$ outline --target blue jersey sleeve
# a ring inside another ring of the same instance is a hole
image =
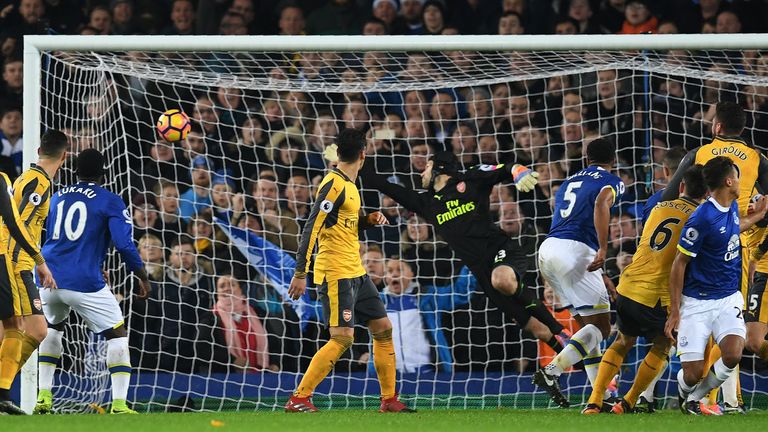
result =
[[[120,253],[126,263],[128,270],[133,272],[141,270],[144,266],[137,249],[132,238],[132,219],[130,214],[125,206],[118,196],[114,196],[107,207],[108,225],[113,244]]]
[[[616,206],[620,203],[622,199],[626,189],[624,184],[622,180],[617,177],[612,179],[608,185],[612,190],[614,195],[614,199],[612,205],[612,206]]]
[[[686,223],[683,228],[682,234],[678,243],[678,250],[684,254],[695,258],[701,250],[706,236],[710,228],[710,224],[707,220],[706,213],[702,211],[694,211]]]

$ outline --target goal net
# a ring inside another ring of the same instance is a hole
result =
[[[454,151],[464,167],[514,162],[528,165],[539,173],[540,185],[533,193],[519,193],[508,183],[494,188],[490,197],[492,216],[530,257],[526,282],[572,332],[577,328],[536,272],[536,249],[550,226],[554,195],[563,179],[583,166],[584,146],[599,135],[617,143],[618,171],[628,190],[612,217],[607,275],[617,283],[640,238],[643,202],[666,183],[660,163],[670,150],[695,148],[710,138],[714,103],[725,99],[739,102],[747,110],[748,126],[743,138],[762,149],[768,142],[768,52],[730,46],[731,50],[552,50],[475,50],[443,44],[433,50],[379,47],[330,51],[312,43],[293,50],[195,49],[179,38],[153,51],[141,46],[148,38],[138,38],[136,48],[125,42],[98,50],[96,39],[79,39],[95,49],[41,50],[40,107],[25,108],[44,129],[58,128],[70,135],[72,153],[94,146],[109,156],[107,188],[123,196],[133,217],[135,238],[153,281],[149,299],[138,299],[119,259],[111,256],[107,271],[126,314],[134,373],[129,397],[142,410],[278,408],[294,389],[313,354],[327,337],[314,287],[297,303],[286,298],[300,236],[318,183],[330,165],[322,155],[342,127],[362,128],[369,136],[366,162],[405,188],[422,189],[420,175],[430,154],[443,149]],[[492,305],[432,227],[377,191],[361,190],[365,211],[382,210],[391,224],[361,234],[361,250],[367,270],[380,289],[395,327],[399,393],[420,407],[548,407],[547,397],[531,385],[531,374],[554,354]],[[65,334],[65,352],[53,394],[57,409],[78,411],[108,401],[109,387],[102,342],[73,316]],[[379,388],[370,358],[371,344],[366,331],[357,327],[354,344],[315,393],[315,404],[337,407],[369,407],[378,403]],[[167,145],[158,138],[153,125],[160,112],[180,107],[194,120],[186,141]],[[766,405],[766,365],[750,354],[742,363],[741,380],[747,405]],[[562,378],[562,387],[574,403],[586,402],[590,388],[581,364]],[[642,343],[627,358],[617,383],[625,392],[648,347]],[[659,398],[675,393],[674,375],[680,365],[675,359],[655,391]],[[65,168],[55,187],[75,181]]]

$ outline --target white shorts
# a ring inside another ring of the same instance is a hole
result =
[[[746,334],[746,328],[743,316],[744,299],[741,292],[737,292],[725,298],[713,300],[704,300],[683,296],[680,311],[680,320],[677,341],[677,351],[682,362],[687,362],[703,360],[706,347],[711,335],[719,345],[725,336],[736,335],[745,338]]]
[[[540,272],[553,288],[563,307],[569,309],[572,315],[590,316],[609,312],[610,306],[609,297],[602,276],[602,270],[588,272],[587,268],[594,259],[597,252],[584,243],[572,240],[553,238],[547,238],[540,246],[538,259]]]
[[[86,293],[63,289],[41,289],[40,294],[43,310],[46,320],[51,324],[57,324],[67,319],[71,310],[77,312],[86,322],[88,326],[93,332],[100,333],[106,330],[117,327],[124,322],[122,312],[116,299],[109,287],[106,286],[98,292]]]

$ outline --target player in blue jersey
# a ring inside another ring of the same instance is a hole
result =
[[[602,268],[606,257],[611,207],[618,203],[626,188],[620,178],[610,172],[615,160],[615,145],[609,140],[598,138],[589,144],[587,150],[588,167],[567,178],[557,193],[552,226],[549,235],[539,248],[539,267],[543,276],[582,327],[571,339],[567,346],[544,368],[534,374],[533,383],[547,390],[554,402],[563,407],[570,405],[559,389],[558,378],[566,370],[583,359],[590,382],[594,382],[601,357],[600,343],[610,334],[609,296],[602,276]]]
[[[39,393],[35,413],[50,413],[52,406],[52,387],[54,371],[63,351],[62,340],[64,323],[72,309],[79,314],[93,332],[102,334],[107,340],[107,361],[112,383],[112,414],[136,413],[126,403],[131,371],[128,340],[121,310],[103,275],[102,268],[111,243],[115,245],[130,271],[134,272],[140,279],[140,297],[146,297],[149,287],[148,278],[142,261],[132,239],[131,216],[121,198],[100,186],[104,175],[104,158],[98,150],[88,149],[79,153],[77,160],[77,175],[79,182],[62,188],[51,197],[51,210],[46,225],[47,237],[42,253],[58,283],[58,289],[41,291],[41,297],[44,315],[49,325],[49,330],[39,349]]]
[[[760,197],[754,205],[754,210],[740,219],[737,199],[739,195],[739,172],[734,162],[729,157],[719,156],[707,161],[703,171],[704,178],[711,194],[710,198],[696,209],[685,224],[678,245],[678,252],[672,265],[670,276],[670,312],[664,331],[668,337],[677,339],[677,351],[682,363],[678,376],[681,409],[684,413],[697,415],[701,413],[699,401],[713,389],[718,387],[731,375],[741,359],[745,343],[746,328],[742,313],[744,301],[740,288],[742,270],[740,232],[746,230],[764,217],[768,206],[765,197]],[[702,381],[705,359],[704,352],[711,334],[721,349],[722,355]]]
[[[665,183],[668,184],[673,175],[675,174],[680,164],[686,153],[681,147],[674,147],[665,154],[662,164],[662,172]],[[644,225],[653,209],[661,200],[662,195],[667,187],[664,187],[657,191],[648,198],[643,208],[642,219],[643,226]]]

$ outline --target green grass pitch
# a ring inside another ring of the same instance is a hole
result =
[[[108,432],[128,431],[133,432],[191,432],[200,431],[223,432],[247,431],[292,432],[413,432],[417,431],[462,432],[483,432],[487,431],[524,432],[545,431],[550,432],[569,431],[592,432],[600,431],[621,432],[647,432],[735,430],[762,430],[768,420],[768,411],[754,411],[745,416],[701,417],[684,416],[678,411],[667,410],[651,415],[637,415],[615,416],[611,415],[583,416],[576,410],[536,410],[499,409],[495,410],[422,410],[415,414],[380,414],[374,411],[344,410],[325,411],[315,414],[287,414],[280,412],[242,412],[146,414],[132,416],[88,415],[62,415],[17,417],[3,416],[0,420],[1,430],[17,432],[54,432],[63,431]]]

